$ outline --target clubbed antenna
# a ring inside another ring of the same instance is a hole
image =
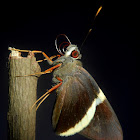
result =
[[[92,30],[92,28],[90,28],[83,42],[81,46],[82,47],[86,40]],[[95,20],[102,8],[102,6],[100,6],[95,15],[93,23]]]

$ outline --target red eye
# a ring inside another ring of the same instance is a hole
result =
[[[71,54],[73,58],[77,58],[79,55],[78,51],[74,51],[76,50],[72,51],[72,54]]]

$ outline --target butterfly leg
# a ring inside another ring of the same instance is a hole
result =
[[[31,108],[32,111],[32,108],[37,104],[37,102],[39,102],[41,100],[41,102],[37,105],[36,110],[38,109],[42,102],[48,97],[53,90],[57,89],[60,86],[62,85],[62,79],[59,78],[59,77],[56,77],[61,82],[56,85],[49,90],[44,94],[35,102]],[[44,96],[45,96],[45,97]],[[44,98],[43,97],[44,97]],[[42,98],[43,98],[43,99]],[[41,99],[42,99],[42,100]]]
[[[51,66],[53,63],[52,59],[49,58],[51,57],[49,57],[42,51],[33,50],[32,52],[35,53],[43,53],[41,54],[45,57],[45,61],[46,59]]]
[[[57,60],[60,56],[61,58],[61,55],[54,55],[50,57],[51,60],[55,58],[56,57],[58,57]]]
[[[56,57],[58,57],[59,59],[60,55],[55,55],[50,57],[51,60],[55,58]],[[37,62],[41,62],[47,60],[46,58],[42,60],[38,60]]]
[[[42,54],[51,66],[53,63],[53,61],[42,51],[32,50],[34,51],[26,50],[22,50],[9,47],[9,50],[13,51],[12,50],[14,51],[25,52],[40,53],[42,53]]]
[[[61,66],[63,64],[60,63],[42,72],[39,72],[27,75],[19,76],[15,76],[17,77],[30,76],[40,75],[48,73],[50,73],[55,69]]]

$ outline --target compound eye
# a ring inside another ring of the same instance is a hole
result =
[[[79,52],[75,50],[73,51],[72,51],[71,55],[73,58],[77,58],[79,56]]]

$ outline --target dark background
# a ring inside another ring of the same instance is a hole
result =
[[[5,140],[7,139],[7,122],[8,98],[8,54],[9,56],[8,46],[10,46],[21,49],[36,50],[42,50],[49,56],[57,54],[54,43],[54,41],[57,35],[63,33],[67,35],[73,44],[76,44],[80,47],[89,29],[92,27],[93,29],[81,50],[82,56],[82,60],[84,67],[95,79],[104,92],[115,111],[122,126],[124,134],[124,140],[132,139],[134,127],[133,126],[135,119],[133,114],[134,106],[133,101],[136,100],[138,92],[136,89],[138,83],[137,74],[138,47],[140,44],[138,41],[138,10],[136,3],[129,1],[103,1],[97,0],[95,1],[88,1],[76,3],[70,3],[65,1],[61,2],[43,3],[39,2],[27,3],[21,1],[17,2],[8,2],[1,4],[0,13],[0,44],[1,48],[0,63],[1,85],[0,102],[0,139]],[[55,99],[55,92],[53,92],[37,111],[37,121],[36,140],[43,140],[47,139],[70,140],[76,139],[85,140],[87,139],[77,134],[77,135],[68,138],[56,136],[53,132],[51,124],[51,116]],[[51,82],[52,74],[48,74],[40,77],[38,83],[38,97],[40,97],[46,90],[51,88],[52,83]],[[103,8],[96,20],[93,27],[92,25],[95,13],[101,4]],[[50,67],[47,63],[41,63],[42,71]],[[40,55],[37,55],[38,59],[44,58]]]

